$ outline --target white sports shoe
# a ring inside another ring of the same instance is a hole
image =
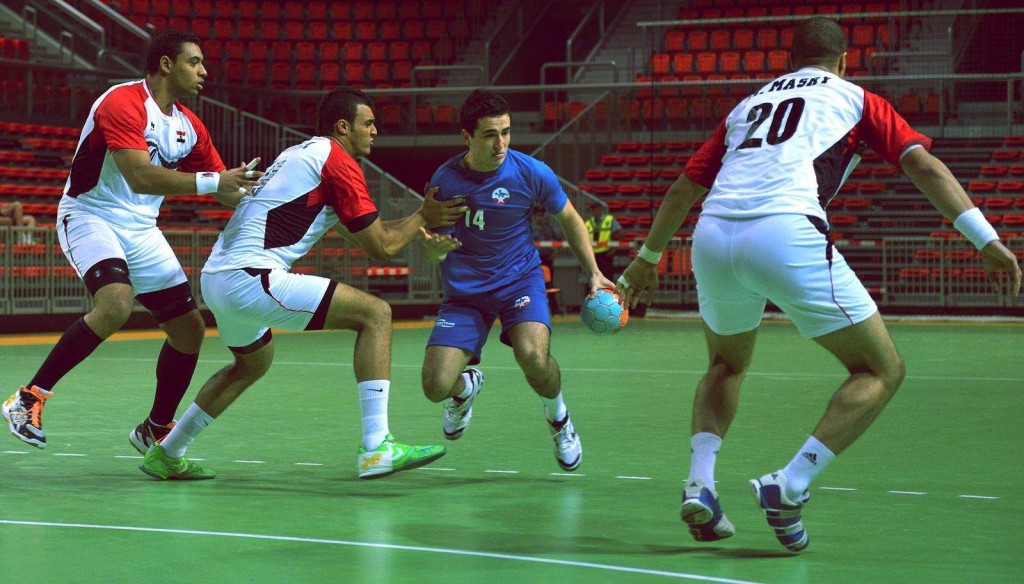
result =
[[[444,407],[444,415],[443,430],[445,438],[449,440],[458,440],[468,426],[472,417],[472,405],[475,398],[482,389],[484,381],[484,374],[478,369],[470,367],[463,372],[469,375],[474,389],[472,395],[461,402],[452,397],[448,399]]]
[[[574,471],[580,466],[582,459],[582,446],[578,435],[575,430],[568,413],[562,422],[556,423],[548,422],[553,432],[554,449],[556,460],[562,469],[568,471]]]

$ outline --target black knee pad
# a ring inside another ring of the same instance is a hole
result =
[[[91,267],[83,274],[82,278],[91,296],[94,296],[103,287],[109,284],[120,283],[131,285],[128,266],[125,260],[119,258],[103,259]]]
[[[184,283],[162,290],[140,294],[136,296],[139,301],[156,319],[158,323],[163,323],[196,309],[197,305],[188,283]]]

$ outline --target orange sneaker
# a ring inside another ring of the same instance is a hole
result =
[[[5,401],[0,408],[4,419],[6,420],[13,435],[24,442],[38,448],[46,448],[46,439],[42,427],[42,414],[44,403],[53,393],[32,385],[30,389],[22,387]]]

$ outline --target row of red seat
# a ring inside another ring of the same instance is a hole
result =
[[[783,2],[776,2],[767,8],[756,0],[751,0],[745,8],[742,2],[730,2],[726,0],[696,0],[691,7],[681,7],[677,15],[680,20],[735,18],[758,18],[768,16],[787,16],[791,15],[802,16],[837,14],[851,16],[866,13],[876,13],[897,11],[901,8],[898,2],[869,2],[865,3],[849,2],[838,4],[831,2],[824,2],[815,6],[815,2],[806,0],[795,1],[790,4]],[[881,20],[881,17],[866,17],[862,20],[871,22]]]
[[[717,73],[728,74],[745,73],[749,76],[765,72],[780,74],[789,70],[789,50],[777,49],[767,50],[751,49],[741,52],[735,50],[668,53],[653,53],[651,60],[651,76],[666,82],[668,76],[675,76],[685,80],[688,75]],[[872,55],[876,52],[874,48],[865,48],[851,47],[847,52],[847,71],[852,73],[869,68]]]
[[[307,41],[297,42],[283,40],[270,43],[262,41],[229,41],[224,43],[212,41],[202,44],[206,60],[215,62],[224,61],[285,63],[296,62],[332,63],[362,61],[396,61],[411,60],[417,62],[430,60],[438,53],[450,49],[450,43],[426,41],[395,41],[391,42],[377,41],[367,43],[355,41],[341,43],[330,41],[316,43]]]
[[[373,22],[311,22],[287,21],[282,24],[275,21],[266,22],[249,20],[235,22],[201,19],[150,17],[135,23],[143,28],[148,24],[158,31],[168,28],[190,30],[203,40],[218,40],[224,42],[231,40],[253,41],[262,40],[270,42],[278,40],[301,41],[307,40],[318,42],[330,40],[341,42],[356,40],[366,42],[377,40],[389,41],[396,40],[435,40],[448,37],[460,39],[468,38],[469,31],[468,25],[464,20],[454,21],[437,20],[401,22],[397,21]]]
[[[26,40],[18,38],[11,38],[0,36],[0,57],[9,59],[26,60],[30,60],[30,43]]]
[[[693,52],[711,50],[721,51],[728,50],[747,50],[758,48],[763,50],[780,49],[790,50],[792,43],[795,26],[765,26],[755,29],[746,24],[744,28],[733,29],[725,28],[696,28],[685,30],[672,29],[666,32],[664,38],[664,51],[670,54],[687,51]],[[842,25],[847,34],[850,47],[885,47],[889,45],[891,33],[886,23],[876,24]]]
[[[274,62],[269,67],[263,62],[251,62],[245,65],[238,61],[228,61],[222,65],[224,78],[228,84],[244,84],[252,87],[291,88],[302,90],[308,90],[332,87],[342,82],[354,87],[365,87],[369,85],[379,88],[386,84],[391,87],[411,87],[415,64],[411,61],[386,62],[382,61],[367,64],[363,62],[347,62],[343,67],[337,63],[323,63],[319,65],[308,62],[301,62],[294,65],[282,62]],[[431,84],[436,77],[436,73],[424,72],[428,74],[416,76],[417,85]]]
[[[259,19],[263,21],[276,20],[345,20],[432,19],[453,18],[463,14],[479,17],[484,7],[482,0],[449,0],[445,2],[438,0],[390,0],[350,2],[298,1],[212,0],[176,0],[131,0],[122,3],[126,14],[131,17],[175,16],[189,18],[215,18],[225,20]]]

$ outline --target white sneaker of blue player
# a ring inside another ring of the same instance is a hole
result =
[[[798,501],[792,501],[785,495],[786,477],[780,470],[750,481],[753,494],[759,505],[764,512],[769,525],[773,530],[779,542],[792,552],[802,552],[809,544],[809,538],[802,522],[802,509],[810,497],[810,492],[805,490]]]
[[[735,528],[723,512],[716,492],[709,488],[700,480],[689,481],[683,492],[680,514],[681,519],[688,525],[689,531],[696,541],[715,541],[727,538],[735,534]]]

